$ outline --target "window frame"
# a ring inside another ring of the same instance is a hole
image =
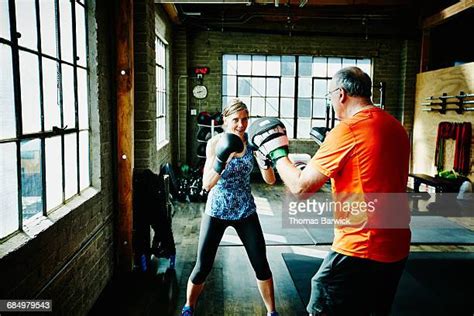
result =
[[[157,79],[155,83],[156,101],[156,116],[155,120],[156,132],[156,144],[158,150],[169,142],[169,138],[168,105],[168,69],[167,64],[168,58],[168,44],[162,37],[155,33],[155,68],[156,74],[155,78]],[[160,126],[159,121],[165,122],[163,123],[164,130],[164,135],[160,137],[160,131],[158,127]],[[160,85],[158,81],[158,72],[162,72],[163,76],[161,79],[162,87],[160,90]],[[163,58],[163,60],[159,60],[159,56]],[[161,54],[157,51],[162,50]],[[162,107],[162,111],[160,111],[160,107]]]
[[[266,115],[267,108],[265,104],[263,115],[254,115],[253,106],[253,98],[256,98],[252,93],[252,80],[255,78],[274,78],[278,79],[278,101],[277,118],[287,121],[291,121],[293,129],[289,133],[290,139],[310,139],[309,132],[307,137],[298,137],[300,119],[309,120],[310,128],[318,125],[314,125],[315,122],[320,121],[324,122],[327,127],[332,128],[337,124],[334,111],[330,104],[330,99],[323,95],[315,95],[315,80],[326,80],[326,91],[332,77],[329,71],[330,59],[339,60],[340,64],[339,69],[346,66],[344,62],[354,60],[354,65],[358,65],[362,60],[370,66],[364,71],[369,71],[370,76],[373,70],[373,61],[372,57],[334,56],[296,55],[249,54],[229,53],[222,53],[222,59],[221,82],[222,86],[221,93],[222,107],[225,107],[230,99],[235,97],[239,98],[245,102],[249,108],[250,118],[252,120]],[[254,59],[256,56],[261,62],[262,56],[265,63],[265,69],[267,69],[269,57],[277,60],[280,66],[279,75],[268,75],[268,69],[264,75],[260,74],[254,74]],[[292,97],[282,96],[282,82],[285,78],[290,78],[294,80],[293,93]],[[311,80],[311,92],[309,96],[300,97],[299,84],[301,80]],[[291,100],[293,117],[282,117],[282,99]],[[320,100],[325,99],[326,105],[325,116],[316,116],[314,111],[315,107],[315,100]],[[300,61],[311,58],[311,75],[302,75],[300,72]],[[315,75],[314,68],[316,59],[325,59],[325,75]],[[300,117],[300,102],[303,100],[310,100],[309,110],[311,115]],[[241,79],[249,81],[250,91],[247,95],[242,96],[239,90]],[[292,60],[293,65],[290,70],[290,75],[283,73],[283,65],[284,59]],[[241,73],[239,67],[239,61],[245,60],[250,65],[245,68],[245,73]],[[232,90],[228,90],[229,78],[235,77],[235,81],[232,85]],[[265,89],[265,94],[257,97],[268,99]],[[226,65],[226,58],[233,61]],[[228,65],[235,66],[229,70]],[[325,121],[327,116],[329,121]]]
[[[89,69],[87,57],[88,45],[88,9],[85,1],[74,0],[62,2],[54,0],[54,25],[56,33],[56,57],[43,52],[42,48],[41,1],[35,1],[30,4],[34,6],[36,31],[36,45],[35,49],[21,45],[18,40],[22,34],[18,34],[17,13],[18,4],[13,1],[8,1],[6,5],[8,13],[10,33],[8,38],[0,38],[0,45],[4,46],[11,53],[15,123],[16,132],[14,137],[0,138],[0,144],[15,144],[16,148],[17,211],[18,217],[18,224],[17,229],[0,236],[0,242],[19,232],[24,231],[30,223],[39,218],[47,217],[55,210],[63,206],[69,201],[91,187],[92,183],[91,153],[90,146],[91,138],[89,90]],[[22,169],[22,145],[30,141],[39,141],[40,156],[39,161],[39,171],[41,179],[41,208],[30,218],[25,218],[23,197],[25,193],[22,178],[23,174]],[[40,126],[39,131],[25,132],[23,119],[22,89],[29,90],[21,85],[21,78],[23,74],[20,68],[20,58],[21,54],[36,59],[38,70],[34,74],[37,78],[39,97],[38,101]],[[46,172],[46,141],[57,137],[60,137],[61,157],[61,201],[58,205],[48,206]],[[44,82],[49,78],[45,78],[44,65],[45,60],[55,62],[56,68],[57,104],[59,108],[59,126],[53,124],[49,130],[45,128],[45,89]],[[64,95],[68,92],[63,88],[65,67],[69,67],[72,73],[73,101],[71,107],[74,111],[74,127],[65,126],[64,113]],[[66,168],[66,140],[70,135],[74,135],[75,147],[75,153],[72,165],[76,176],[72,195],[66,196]],[[62,21],[60,15],[61,9],[60,5],[66,5],[65,10],[70,10],[71,18],[68,40],[72,41],[72,61],[63,60],[61,42],[65,37],[61,35]],[[88,158],[86,170],[87,174],[86,179],[81,179],[81,138],[85,133],[87,137],[87,153]],[[78,39],[77,8],[83,9],[83,39]],[[84,40],[80,47],[84,49],[86,59],[83,64],[79,59],[78,52],[78,40]],[[79,69],[85,77],[82,88],[86,94],[80,96]],[[81,109],[87,112],[87,119],[81,120],[80,115]],[[80,180],[87,180],[83,186]]]

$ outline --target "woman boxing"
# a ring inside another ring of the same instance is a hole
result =
[[[203,289],[205,280],[211,270],[218,247],[226,228],[230,226],[234,227],[244,246],[256,275],[257,284],[267,310],[267,315],[279,315],[275,310],[274,293],[272,274],[267,260],[265,243],[250,185],[250,175],[253,168],[253,158],[252,151],[247,145],[247,136],[245,132],[248,125],[249,112],[246,105],[238,99],[231,102],[223,112],[224,122],[226,133],[219,134],[210,139],[207,145],[203,179],[203,189],[209,192],[205,212],[202,217],[196,263],[187,284],[186,302],[181,315],[192,316],[199,295]],[[275,180],[275,175],[272,169],[264,158],[257,157],[263,178],[268,184],[273,184]]]

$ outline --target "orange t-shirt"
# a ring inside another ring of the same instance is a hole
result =
[[[310,162],[316,168],[322,173],[331,178],[333,196],[336,201],[367,202],[368,196],[372,196],[373,212],[334,212],[335,217],[345,217],[351,219],[351,225],[335,226],[335,237],[333,242],[332,249],[345,255],[371,259],[382,262],[393,262],[401,260],[408,255],[411,235],[409,227],[410,213],[407,201],[404,199],[407,185],[409,158],[409,140],[406,132],[398,120],[383,110],[374,107],[360,111],[350,118],[343,120],[327,135],[325,140]]]

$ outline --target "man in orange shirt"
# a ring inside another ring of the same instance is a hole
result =
[[[311,298],[306,310],[312,315],[388,315],[409,251],[411,233],[409,228],[410,214],[405,198],[409,159],[409,142],[407,134],[401,124],[386,112],[374,106],[371,100],[371,78],[358,67],[349,67],[340,70],[333,76],[328,94],[340,123],[330,132],[317,152],[303,171],[295,168],[287,156],[288,142],[285,130],[281,126],[268,128],[263,121],[249,129],[249,138],[256,148],[273,161],[283,181],[294,195],[303,196],[317,192],[330,177],[334,200],[341,202],[373,202],[375,206],[372,212],[343,212],[334,209],[335,218],[345,218],[352,224],[334,226],[335,235],[331,250],[312,280]]]

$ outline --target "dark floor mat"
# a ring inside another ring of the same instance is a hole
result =
[[[412,216],[410,225],[412,232],[411,244],[474,244],[474,232],[442,216]],[[334,234],[332,229],[316,227],[308,227],[309,233],[315,241],[317,245],[326,244],[332,244]]]
[[[406,267],[401,279],[392,310],[392,315],[474,315],[474,304],[472,299],[474,295],[474,268],[474,253],[435,253],[415,252],[410,254]],[[306,306],[310,296],[310,281],[324,259],[289,253],[284,253],[282,255],[302,301]]]

